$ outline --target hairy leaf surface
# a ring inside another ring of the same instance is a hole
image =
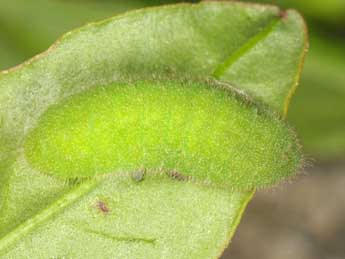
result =
[[[303,21],[293,10],[283,14],[277,7],[220,2],[207,2],[195,5],[187,4],[140,10],[83,27],[67,34],[47,52],[19,67],[0,74],[0,168],[1,172],[0,229],[0,255],[4,258],[22,257],[37,258],[97,258],[113,258],[115,254],[121,258],[212,258],[219,256],[233,234],[245,206],[253,192],[232,191],[177,179],[166,175],[153,176],[147,173],[140,182],[136,176],[102,178],[72,184],[47,175],[30,166],[23,151],[23,146],[28,134],[37,124],[47,109],[73,95],[102,85],[139,80],[171,79],[184,78],[196,80],[212,77],[225,81],[251,97],[285,113],[289,97],[297,81],[305,48],[305,34]],[[275,75],[264,76],[268,66],[275,67],[267,72],[280,71]],[[278,44],[281,40],[289,42],[289,46]],[[242,73],[241,67],[245,70],[249,80]],[[238,71],[238,78],[233,74],[232,69]],[[262,62],[263,66],[257,66],[257,62]]]

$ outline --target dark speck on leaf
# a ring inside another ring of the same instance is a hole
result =
[[[97,202],[96,206],[98,210],[104,214],[108,214],[110,211],[109,207],[107,205],[104,201],[97,201]]]

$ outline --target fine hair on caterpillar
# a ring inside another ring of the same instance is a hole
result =
[[[262,104],[255,103],[231,88],[209,80],[203,81],[137,81],[129,83],[114,83],[107,86],[100,86],[69,97],[57,104],[50,106],[40,118],[36,127],[28,133],[24,146],[24,154],[29,164],[40,172],[64,179],[87,179],[109,174],[119,175],[123,172],[132,172],[132,180],[139,182],[143,180],[147,172],[162,168],[175,180],[205,182],[220,186],[227,186],[234,189],[245,190],[269,186],[294,176],[301,163],[302,157],[298,142],[292,129],[274,112]]]

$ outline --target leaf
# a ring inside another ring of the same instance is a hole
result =
[[[231,83],[232,85],[237,86],[256,98],[268,103],[286,115],[290,99],[298,84],[300,73],[302,69],[302,65],[301,61],[304,55],[304,47],[306,42],[305,29],[298,13],[290,10],[280,13],[281,19],[273,21],[260,32],[248,41],[240,48],[226,59],[225,62],[218,67],[214,74],[217,78]],[[271,65],[279,63],[279,66]]]
[[[304,14],[308,19],[308,24],[311,32],[309,53],[307,57],[301,79],[301,86],[296,97],[293,102],[288,118],[298,131],[306,154],[314,159],[324,161],[344,159],[345,151],[345,140],[344,136],[345,126],[345,105],[344,101],[345,95],[345,77],[344,73],[345,63],[344,47],[345,41],[341,34],[343,30],[345,22],[345,1],[331,1],[327,2],[315,0],[306,1],[292,0],[261,0],[257,2],[278,4],[286,8],[291,7],[296,8]]]
[[[305,50],[305,34],[303,20],[291,10],[282,17],[279,8],[256,5],[246,5],[238,3],[207,2],[196,5],[178,5],[137,11],[89,25],[67,34],[47,52],[19,67],[2,73],[0,77],[0,164],[2,168],[0,230],[0,255],[4,258],[22,257],[39,258],[63,257],[68,258],[112,258],[116,255],[123,258],[212,258],[219,256],[233,234],[243,211],[253,192],[233,191],[186,181],[176,181],[164,175],[154,177],[149,174],[140,182],[132,180],[128,177],[92,180],[73,185],[38,172],[27,163],[22,147],[28,133],[35,126],[42,115],[51,105],[59,103],[70,96],[96,86],[137,79],[174,78],[198,79],[213,75],[221,66],[226,73],[239,62],[253,58],[251,54],[259,45],[265,53],[274,46],[260,43],[278,28],[278,36],[282,23],[283,29],[294,33],[283,33],[285,39],[295,43],[284,57],[295,62],[279,62],[275,55],[287,49],[281,49],[263,57],[265,64],[270,62],[281,71],[286,70],[290,76],[283,76],[280,84],[274,87],[285,89],[279,91],[281,103],[272,98],[259,97],[261,92],[270,92],[260,83],[260,89],[242,88],[245,92],[259,98],[282,112],[292,91],[285,80],[295,83],[298,77],[301,58]],[[246,51],[228,67],[226,61],[242,52],[243,47]],[[261,38],[262,32],[272,27],[271,31]]]
[[[68,1],[54,0],[49,1],[41,0],[11,0],[13,1],[0,0],[0,69],[4,69],[18,64],[49,47],[60,35],[76,27],[81,26],[91,21],[103,19],[128,10],[161,4],[166,1],[143,0],[137,1],[132,0],[122,1],[84,1],[72,0]]]
[[[234,228],[229,227],[236,225],[246,204],[251,197],[250,193],[231,193],[225,190],[217,190],[188,182],[182,183],[165,177],[152,179],[148,176],[143,182],[135,183],[129,178],[111,178],[99,183],[87,181],[61,197],[4,237],[0,243],[1,258],[19,258],[24,256],[28,258],[96,258],[100,256],[104,258],[162,258],[215,258],[225,247],[227,238],[233,234]],[[20,172],[14,179],[32,178]],[[27,194],[24,190],[18,194]],[[104,203],[100,210],[100,202]]]
[[[102,3],[91,2],[83,4],[77,2],[55,1],[57,0],[50,1],[38,0],[32,1],[18,0],[8,1],[0,0],[0,22],[1,42],[6,46],[11,46],[15,54],[10,59],[4,60],[1,54],[0,69],[15,65],[36,54],[44,50],[55,41],[58,36],[69,30],[82,25],[89,21],[105,18],[111,15],[127,10],[127,6],[116,3],[114,4],[102,2]],[[30,23],[26,22],[30,19]]]
[[[255,2],[265,3],[269,3],[273,4],[278,5],[284,8],[294,8],[300,11],[304,15],[313,20],[334,26],[339,26],[341,29],[345,23],[345,15],[344,17],[345,9],[345,2],[337,0],[331,0],[326,3],[326,2],[318,0],[301,1],[299,0],[259,0]]]

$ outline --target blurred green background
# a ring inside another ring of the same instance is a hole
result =
[[[296,129],[303,145],[308,163],[313,165],[306,169],[306,173],[302,180],[290,185],[285,185],[278,190],[262,192],[255,196],[246,213],[231,248],[224,253],[223,258],[293,258],[307,259],[328,258],[345,258],[345,196],[344,192],[345,186],[345,0],[259,0],[254,2],[272,3],[285,8],[296,8],[303,14],[308,24],[310,47],[305,63],[300,85],[291,103],[288,119]],[[183,2],[170,0],[62,0],[0,0],[0,70],[12,67],[45,50],[64,33],[76,27],[130,10],[144,7]],[[313,226],[305,223],[316,222]],[[324,231],[314,231],[323,227]],[[252,248],[247,250],[249,242]]]

